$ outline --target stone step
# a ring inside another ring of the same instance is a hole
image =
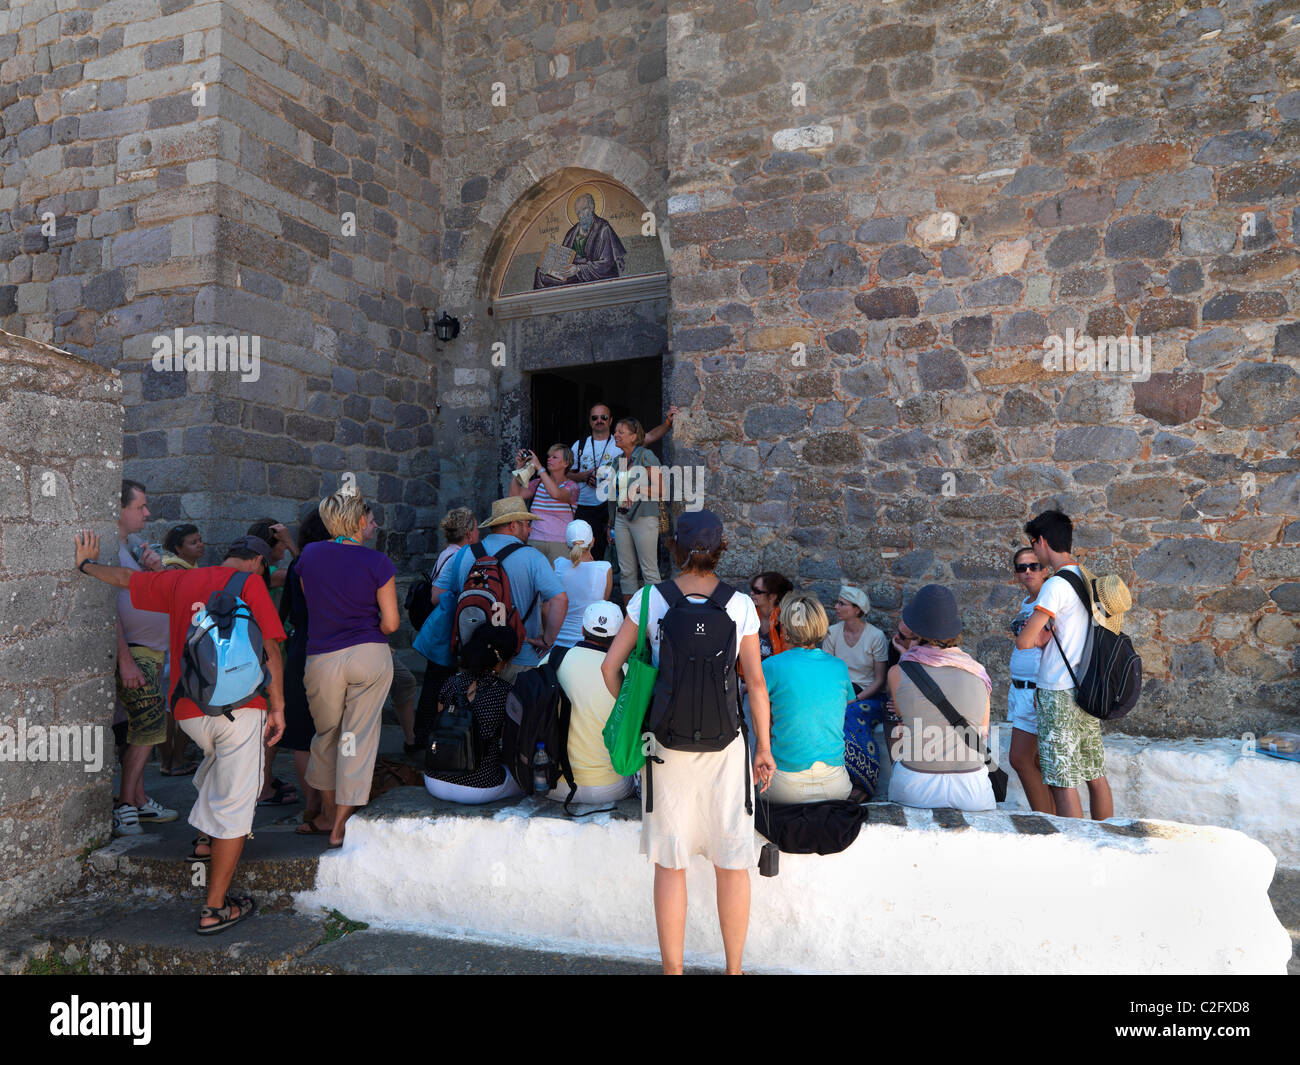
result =
[[[656,963],[574,955],[414,933],[363,929],[348,931],[337,919],[319,919],[281,910],[261,910],[241,924],[212,937],[197,936],[198,904],[192,900],[127,898],[85,894],[30,914],[20,923],[0,929],[0,973],[68,971],[96,974],[320,974],[446,975],[487,974],[578,975],[647,975],[659,972]]]
[[[179,820],[171,824],[151,826],[144,835],[119,838],[91,854],[87,862],[87,877],[92,886],[153,894],[201,897],[206,881],[206,864],[187,861],[197,830]],[[296,833],[297,817],[291,814],[272,821],[259,817],[264,822],[254,826],[254,838],[246,842],[237,871],[237,886],[261,898],[291,901],[292,893],[308,890],[314,885],[318,858],[328,847],[328,835],[303,835]]]

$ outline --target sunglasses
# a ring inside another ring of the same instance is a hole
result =
[[[1027,571],[1034,572],[1038,572],[1043,568],[1041,563],[1036,562],[1032,563],[1019,563],[1015,564],[1015,573],[1022,573]]]
[[[610,416],[597,415],[593,415],[589,417],[591,421],[608,421]]]
[[[764,589],[755,587],[751,586],[750,591],[752,595],[763,595],[770,594]]]

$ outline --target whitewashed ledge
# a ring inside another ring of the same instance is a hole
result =
[[[1114,810],[1123,816],[1235,828],[1267,845],[1283,868],[1300,869],[1300,763],[1249,752],[1240,739],[1155,739],[1108,733],[1105,737],[1106,773],[1114,794]],[[1004,809],[1029,810],[1016,775],[1005,760],[1010,740],[1010,728],[999,728],[1000,749],[1011,780]],[[1087,811],[1086,789],[1079,789]]]
[[[1284,974],[1293,948],[1266,895],[1277,863],[1266,846],[1234,830],[1149,821],[1088,822],[1014,813],[965,814],[872,804],[871,819],[849,850],[832,856],[782,855],[778,878],[754,877],[746,965],[753,972],[882,973],[1019,973]],[[657,958],[651,894],[652,868],[638,852],[639,810],[635,801],[574,822],[560,815],[558,804],[527,801],[473,808],[436,802],[419,788],[400,788],[383,796],[350,820],[345,847],[322,856],[314,890],[296,895],[297,908],[311,913],[334,909],[371,925],[585,954]],[[687,963],[722,967],[711,866],[697,857],[688,871]]]

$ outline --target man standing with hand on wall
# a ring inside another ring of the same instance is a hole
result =
[[[589,411],[590,435],[584,440],[575,441],[572,448],[575,464],[572,479],[581,487],[574,517],[589,522],[595,535],[591,551],[595,560],[602,561],[608,545],[608,515],[607,500],[601,498],[596,487],[599,467],[616,462],[620,450],[612,440],[612,416],[610,408],[603,403],[596,403]],[[678,406],[672,405],[664,422],[646,432],[645,445],[649,446],[659,441],[669,430],[678,412]]]
[[[248,606],[262,635],[266,666],[271,677],[265,698],[254,693],[228,715],[206,715],[191,699],[179,698],[173,710],[179,726],[204,752],[204,761],[193,779],[198,795],[189,820],[202,833],[190,861],[212,863],[207,882],[207,905],[202,908],[197,933],[205,935],[221,932],[256,912],[256,902],[249,896],[227,895],[247,834],[251,829],[263,775],[263,742],[274,747],[284,730],[283,672],[279,644],[286,637],[264,583],[271,564],[271,547],[258,537],[244,536],[232,543],[221,566],[147,573],[97,563],[99,537],[91,531],[76,535],[76,569],[125,592],[134,608],[160,612],[167,624],[172,663],[170,688],[174,690],[181,676],[185,640],[197,607],[206,604],[213,592],[222,590],[238,572],[251,574],[238,595]]]

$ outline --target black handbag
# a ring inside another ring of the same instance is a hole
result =
[[[967,735],[974,735],[976,751],[983,756],[996,801],[1000,803],[1005,801],[1009,782],[1007,773],[997,765],[979,737],[978,731],[955,709],[937,684],[917,661],[908,660],[899,663],[904,673],[911,679],[922,695],[938,708],[952,727],[964,730]]]
[[[425,759],[425,770],[427,774],[463,774],[475,772],[479,768],[480,758],[479,744],[475,734],[472,710],[463,692],[458,692],[454,704],[445,708],[439,716],[431,733]]]

